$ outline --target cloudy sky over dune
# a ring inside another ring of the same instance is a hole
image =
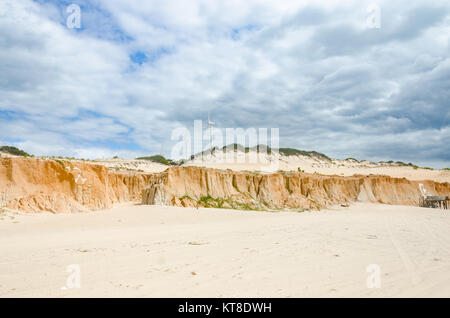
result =
[[[192,127],[195,119],[207,120],[208,110],[218,127],[280,127],[280,146],[319,151],[332,157],[377,160],[399,160],[437,167],[450,167],[450,5],[449,1],[379,1],[169,0],[165,1],[99,0],[87,1],[1,0],[0,5],[0,144],[15,145],[37,155],[58,155],[94,158],[162,153],[170,156],[172,145],[171,132],[179,126]],[[81,28],[67,27],[67,7],[73,3],[81,7]],[[380,28],[367,22],[375,11],[367,11],[371,4],[377,4],[380,10]]]

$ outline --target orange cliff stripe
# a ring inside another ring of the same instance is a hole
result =
[[[110,172],[106,166],[80,162],[47,160],[30,158],[0,158],[0,199],[9,208],[29,212],[49,211],[59,213],[107,209],[120,202],[139,201],[145,204],[155,204],[181,206],[206,206],[243,209],[280,209],[284,208],[307,209],[318,209],[337,204],[351,203],[356,201],[411,205],[418,205],[421,197],[419,183],[423,184],[427,191],[435,195],[450,195],[450,184],[431,181],[411,181],[404,178],[394,178],[387,176],[368,176],[356,175],[351,177],[331,176],[292,172],[268,174],[259,174],[255,172],[239,172],[196,167],[171,167],[161,173],[149,174],[135,172],[125,173]]]
[[[71,161],[61,161],[26,158],[0,158],[0,198],[4,197],[6,207],[26,212],[48,211],[58,213],[97,210],[110,208],[116,203],[141,200],[143,189],[148,185],[149,175],[136,173],[132,174],[109,172],[105,166]]]
[[[357,201],[404,205],[419,205],[421,195],[419,184],[423,184],[428,191],[440,195],[450,195],[450,184],[431,181],[412,181],[405,178],[396,178],[372,175],[368,176],[356,175],[350,177],[334,176],[326,176],[306,173],[288,172],[269,174],[263,174],[195,167],[172,167],[163,172],[150,176],[149,185],[144,191],[142,202],[146,204],[153,204],[183,206],[203,206],[250,209],[280,209],[284,208],[301,209],[318,209],[328,207],[332,205],[348,203]]]

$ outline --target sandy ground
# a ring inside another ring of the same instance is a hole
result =
[[[227,210],[128,205],[101,212],[59,215],[46,214],[25,215],[8,213],[0,216],[0,297],[90,297],[94,296],[143,297],[345,297],[390,297],[399,296],[450,297],[450,211],[411,207],[368,204],[356,204],[348,208],[338,208],[313,212],[250,212]],[[67,280],[74,274],[65,271],[70,264],[79,265],[81,288],[67,288]],[[368,277],[376,278],[376,268],[380,269],[380,288],[367,288]],[[376,264],[372,273],[366,271],[370,264]]]
[[[100,159],[91,161],[91,163],[104,165],[113,171],[138,171],[146,173],[158,173],[166,170],[169,166],[147,160],[129,159],[123,159],[117,158],[119,159]]]

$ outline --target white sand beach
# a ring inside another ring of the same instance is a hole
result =
[[[444,210],[358,203],[346,208],[342,207],[314,212],[262,212],[132,205],[124,205],[108,211],[54,215],[49,213],[31,214],[2,213],[0,219],[0,297],[275,297],[450,297],[450,212]],[[65,270],[72,264],[80,268],[80,288],[67,288],[67,279],[71,274]],[[366,271],[371,263],[380,269],[380,288],[367,288],[367,278],[373,274]]]

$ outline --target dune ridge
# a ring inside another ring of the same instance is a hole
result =
[[[328,175],[351,176],[356,174],[367,175],[388,175],[392,177],[402,178],[405,177],[410,180],[433,180],[439,182],[450,182],[450,170],[442,169],[422,168],[410,163],[407,164],[399,161],[378,162],[374,162],[366,160],[358,160],[353,158],[341,159],[330,158],[323,154],[312,151],[308,152],[295,149],[283,150],[281,147],[279,152],[261,153],[253,149],[243,150],[242,145],[235,150],[220,149],[204,152],[195,156],[183,164],[183,166],[194,166],[221,169],[230,169],[236,171],[271,171],[270,167],[272,163],[276,163],[276,170],[289,171],[298,171]],[[234,158],[231,161],[227,158]],[[258,159],[256,162],[254,158]]]

